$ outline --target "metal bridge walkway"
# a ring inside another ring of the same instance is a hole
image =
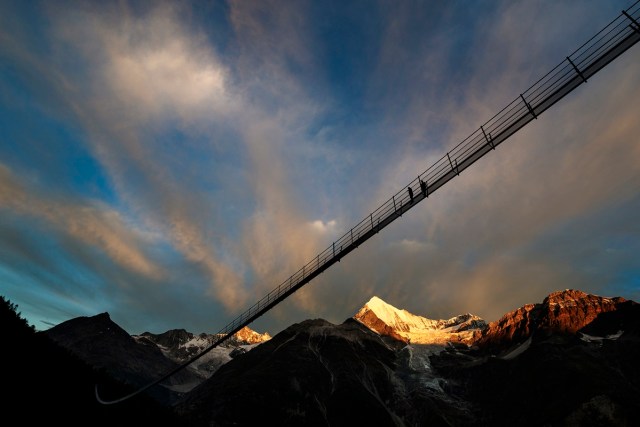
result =
[[[112,404],[124,401],[161,382],[200,358],[312,280],[433,193],[530,122],[575,89],[640,40],[640,0],[638,0],[609,24],[509,104],[402,189],[291,276],[218,332],[219,339],[201,353],[158,379],[131,394],[115,400],[107,401],[100,398],[97,386],[95,391],[97,400],[104,404]]]

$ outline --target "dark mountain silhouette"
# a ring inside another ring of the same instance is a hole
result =
[[[144,333],[133,337],[111,320],[107,312],[89,317],[78,317],[62,323],[44,332],[52,340],[90,366],[103,371],[122,382],[137,388],[147,385],[208,347],[217,337],[211,334],[195,335],[183,329],[170,330],[161,334]],[[166,405],[172,405],[184,394],[206,379],[222,365],[237,355],[247,351],[258,342],[271,338],[268,334],[260,334],[245,327],[222,346],[209,353],[187,368],[178,372],[160,384],[152,387],[147,393],[158,401]],[[102,396],[109,400],[108,390]]]
[[[138,387],[145,385],[179,365],[164,356],[158,347],[152,343],[136,340],[110,319],[109,313],[103,313],[92,317],[78,317],[62,323],[46,331],[46,335],[61,346],[69,350],[75,355],[89,365],[105,371],[116,379]],[[171,377],[164,383],[165,387],[157,386],[152,389],[152,395],[161,402],[169,403],[175,401],[182,393],[172,390],[171,386],[181,385],[200,382],[198,378],[188,370],[183,370]]]
[[[120,395],[130,392],[131,388],[110,377],[107,373],[89,365],[55,343],[42,332],[36,332],[16,312],[16,306],[1,297],[0,316],[4,340],[3,350],[4,372],[2,376],[3,394],[4,424],[85,426],[144,425],[181,425],[181,421],[170,409],[145,396],[133,401],[108,407],[99,404],[94,397],[94,387],[97,382],[105,389]]]

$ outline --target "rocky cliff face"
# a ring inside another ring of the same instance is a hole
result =
[[[489,325],[475,341],[479,346],[494,352],[502,351],[524,342],[535,334],[574,334],[597,318],[600,314],[616,310],[626,299],[619,297],[609,298],[592,295],[576,290],[565,290],[549,294],[542,303],[525,305],[506,314],[496,322],[491,322]]]
[[[608,298],[589,294],[576,290],[564,290],[566,291],[555,292],[546,297],[542,304],[542,317],[539,323],[539,329],[550,331],[557,333],[568,333],[572,334],[583,328],[594,320],[602,313],[613,311],[626,301],[623,297]]]

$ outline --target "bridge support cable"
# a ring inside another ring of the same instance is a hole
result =
[[[295,273],[219,331],[217,340],[199,354],[150,383],[130,394],[116,400],[104,400],[99,396],[97,384],[95,391],[97,401],[107,405],[124,401],[160,383],[197,360],[258,318],[315,278],[434,192],[552,106],[635,44],[640,40],[640,0],[638,0],[614,20],[508,105],[485,123],[397,193]]]

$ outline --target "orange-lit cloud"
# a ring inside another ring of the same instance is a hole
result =
[[[116,263],[128,269],[153,279],[160,279],[164,273],[162,267],[154,264],[145,254],[140,246],[145,240],[145,234],[129,226],[117,212],[99,204],[92,205],[88,204],[68,203],[38,193],[37,189],[26,186],[18,180],[7,166],[0,164],[0,205],[4,209],[9,209],[23,215],[27,215],[41,221],[46,221],[52,226],[60,229],[72,237],[88,245],[99,247]]]

